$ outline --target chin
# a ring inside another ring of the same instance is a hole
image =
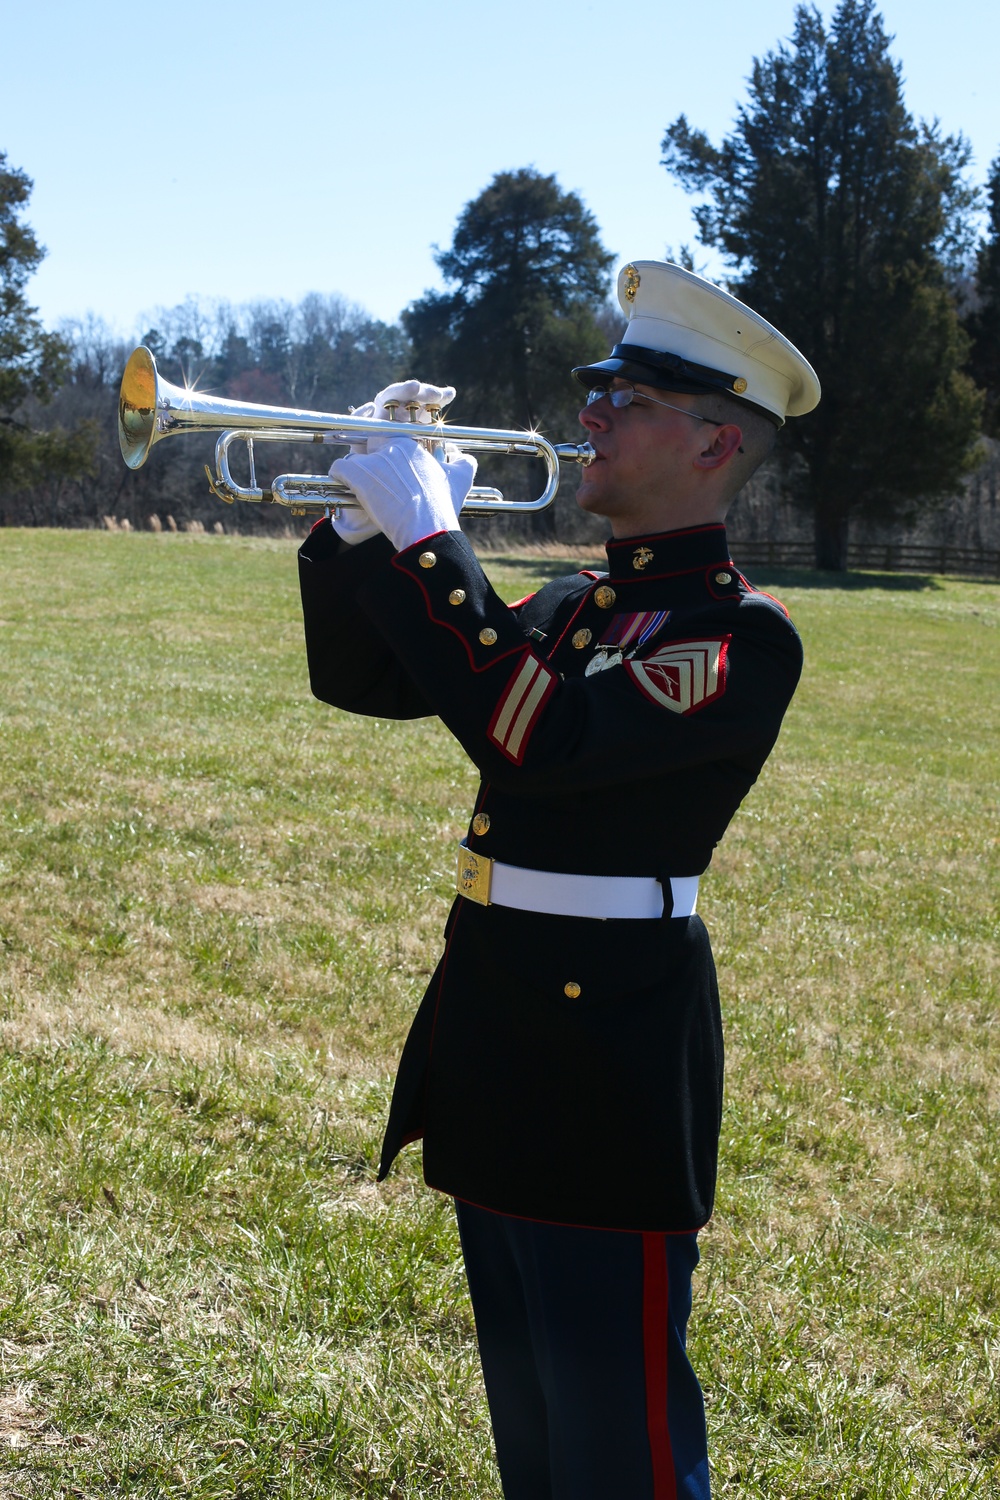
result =
[[[599,486],[587,483],[586,477],[578,487],[575,498],[579,508],[590,513],[602,516],[609,516],[614,510],[613,498],[607,494],[602,494]]]

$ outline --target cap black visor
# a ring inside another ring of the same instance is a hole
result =
[[[725,395],[746,405],[780,427],[783,421],[776,414],[741,396],[732,389],[737,376],[686,361],[680,356],[644,348],[638,345],[618,344],[606,360],[572,369],[572,373],[580,383],[589,389],[617,377],[667,391],[695,394],[715,393]]]

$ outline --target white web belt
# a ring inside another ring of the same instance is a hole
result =
[[[664,914],[664,889],[661,882],[651,877],[595,876],[542,871],[509,865],[474,853],[462,844],[459,850],[457,892],[482,905],[494,904],[543,914],[608,919],[660,919]],[[683,918],[695,914],[700,877],[671,877],[672,917]]]

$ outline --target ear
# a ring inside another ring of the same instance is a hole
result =
[[[732,460],[741,450],[743,436],[741,428],[735,424],[728,424],[709,429],[711,435],[694,461],[694,467],[709,470],[722,468]]]

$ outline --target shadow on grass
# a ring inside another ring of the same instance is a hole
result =
[[[836,572],[790,567],[760,565],[750,567],[747,575],[756,585],[763,577],[781,587],[807,589],[853,591],[865,589],[876,589],[905,592],[936,591],[943,587],[941,579],[932,575],[911,573],[850,571]],[[737,554],[734,560],[739,567],[738,544],[731,549]]]
[[[940,577],[928,574],[860,571],[832,572],[801,568],[759,565],[749,567],[747,575],[757,587],[768,581],[777,588],[854,591],[869,589],[903,592],[940,591],[944,585]],[[579,559],[568,549],[565,554],[536,556],[500,552],[484,552],[481,559],[488,573],[490,564],[494,563],[512,571],[520,570],[548,580],[587,568],[606,571],[600,559]],[[983,576],[949,575],[959,581],[995,583],[1000,582]],[[738,543],[732,550],[736,553],[735,562],[740,567]]]
[[[586,569],[604,572],[607,568],[606,559],[580,559],[570,551],[562,555],[545,555],[535,557],[523,554],[515,555],[505,553],[483,551],[479,557],[488,575],[491,565],[501,566],[511,571],[522,571],[547,580],[558,578]]]

